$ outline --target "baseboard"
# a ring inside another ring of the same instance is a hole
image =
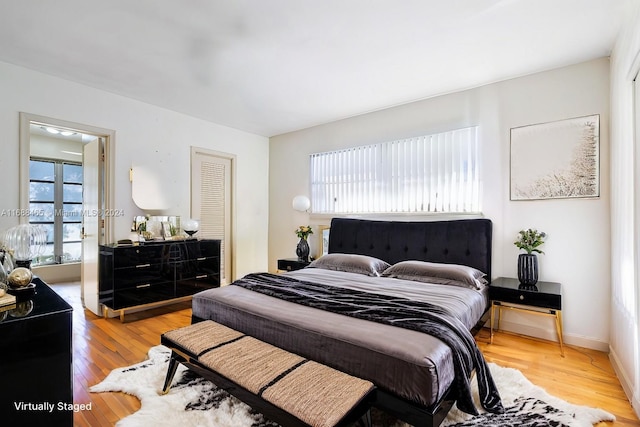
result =
[[[623,367],[617,354],[613,348],[609,348],[609,359],[622,387],[634,410],[636,415],[640,419],[640,396],[634,394],[634,381],[630,379],[626,371]]]
[[[511,332],[519,334],[555,342],[559,341],[555,329],[549,330],[502,320],[500,323],[501,329]],[[609,351],[609,343],[600,341],[591,338],[577,335],[567,334],[565,330],[563,338],[565,344],[592,349],[608,353]]]
[[[185,296],[176,298],[149,303],[136,306],[127,307],[122,309],[111,309],[100,303],[100,309],[98,315],[102,316],[106,314],[106,317],[111,318],[119,317],[123,318],[123,311],[125,317],[129,314],[137,313],[150,310],[166,307],[176,304],[180,304],[186,302],[191,301],[192,297],[191,295]]]
[[[53,283],[57,283],[76,282],[81,280],[81,263],[70,263],[66,264],[61,264],[37,266],[32,267],[32,271],[46,283],[52,284]]]

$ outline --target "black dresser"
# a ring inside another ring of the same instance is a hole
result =
[[[10,309],[2,308],[0,314],[0,411],[3,425],[20,426],[73,426],[73,398],[72,339],[72,307],[46,284],[38,278],[34,278],[35,291],[9,291],[16,295],[17,301],[15,308]]]
[[[99,302],[103,304],[105,318],[109,309],[120,312],[120,319],[124,320],[125,310],[164,303],[174,300],[185,299],[202,290],[220,286],[220,240],[191,240],[147,242],[135,245],[121,245],[117,244],[101,245],[99,255]]]

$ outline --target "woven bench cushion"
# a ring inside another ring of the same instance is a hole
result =
[[[265,391],[262,395],[264,399],[285,410],[310,425],[319,427],[334,426],[374,388],[372,383],[349,375],[313,361],[309,361],[294,370]]]
[[[197,360],[203,365],[235,382],[253,393],[258,394],[260,390],[276,378],[306,359],[248,336],[239,340],[217,348],[204,354]]]
[[[198,356],[207,350],[211,348],[244,336],[244,334],[220,324],[210,321],[197,323],[165,333],[164,337],[177,344],[183,349],[196,356]]]
[[[209,320],[165,333],[164,337],[181,349],[186,350],[196,356],[198,363],[236,383],[252,393],[293,415],[304,422],[315,427],[330,427],[335,425],[355,407],[374,387],[371,382],[363,380],[281,349]]]

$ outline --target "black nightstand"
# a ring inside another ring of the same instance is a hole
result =
[[[304,268],[310,264],[310,262],[306,261],[299,260],[298,258],[291,258],[287,259],[279,259],[277,265],[278,270],[283,271],[292,271]]]
[[[490,321],[491,339],[493,343],[494,317],[495,309],[498,308],[498,331],[500,328],[500,324],[502,309],[507,309],[551,316],[555,318],[556,327],[561,353],[564,358],[562,330],[562,308],[561,283],[538,281],[535,286],[526,286],[520,285],[519,280],[512,278],[506,278],[500,277],[491,282],[489,290],[489,295],[491,302],[491,317]]]

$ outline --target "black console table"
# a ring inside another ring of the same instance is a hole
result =
[[[554,317],[557,331],[561,354],[564,358],[563,340],[561,284],[556,282],[550,282],[538,281],[535,286],[527,286],[521,285],[517,279],[500,277],[492,281],[490,285],[489,292],[491,304],[490,336],[491,343],[493,342],[494,320],[494,311],[498,308],[498,329],[500,329],[500,322],[502,309],[506,309],[522,311],[535,314],[540,314]]]
[[[99,249],[99,301],[103,306],[103,313],[106,318],[109,309],[120,312],[120,320],[124,320],[125,310],[137,308],[146,308],[155,305],[190,299],[194,293],[220,285],[220,240],[204,240],[188,239],[184,240],[153,241],[142,244],[117,244],[101,245]]]
[[[16,308],[0,311],[0,412],[3,425],[20,426],[73,426],[72,319],[72,307],[46,284],[38,278],[34,278],[35,289],[23,291],[9,291],[16,296]]]

